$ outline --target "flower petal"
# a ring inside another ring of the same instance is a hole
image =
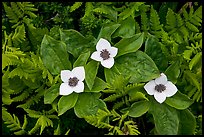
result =
[[[165,85],[167,82],[167,78],[165,74],[163,72],[162,74],[161,72],[160,77],[156,78],[155,81],[156,84],[161,84]]]
[[[154,94],[154,98],[158,101],[156,102],[163,103],[166,99],[166,94],[163,92],[159,93],[161,92],[155,92]]]
[[[83,66],[79,66],[81,67],[75,67],[72,71],[72,75],[73,77],[77,77],[80,81],[83,81],[85,78],[85,70]]]
[[[170,97],[174,95],[178,90],[176,86],[170,81],[169,81],[164,85],[166,86],[166,90],[164,92],[168,98],[169,97]]]
[[[69,83],[62,83],[60,86],[60,93],[58,94],[63,95],[68,95],[72,93],[73,92],[73,88],[72,88],[67,84]]]
[[[97,44],[96,47],[97,51],[102,51],[104,49],[108,49],[112,46],[111,45],[106,39],[100,38],[100,39]]]
[[[84,90],[84,83],[81,81],[80,80],[74,88],[73,86],[73,90],[77,93],[83,92]]]
[[[100,55],[100,51],[96,51],[92,53],[91,58],[92,59],[98,61],[102,61],[103,59]]]
[[[115,57],[116,56],[118,52],[118,48],[114,47],[112,47],[108,49],[110,53],[110,57]]]
[[[148,82],[144,87],[144,88],[147,92],[149,95],[155,95],[153,94],[157,91],[155,91],[155,87],[156,85],[154,80],[152,80]]]
[[[114,58],[109,58],[109,59],[101,61],[102,66],[106,67],[107,68],[111,68],[114,64]]]
[[[69,70],[61,70],[61,80],[64,82],[68,82],[69,79],[71,75],[71,71]]]

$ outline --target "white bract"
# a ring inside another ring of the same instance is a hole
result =
[[[159,77],[154,80],[149,81],[144,87],[144,88],[147,92],[150,95],[154,95],[154,98],[160,103],[164,102],[166,99],[166,97],[170,97],[174,95],[178,90],[176,86],[170,81],[167,81],[167,78],[165,74],[161,72],[160,77]]]
[[[111,45],[106,39],[100,38],[100,39],[97,44],[96,46],[96,50],[98,50],[92,53],[91,57],[93,60],[100,61],[102,65],[103,66],[107,68],[111,68],[114,64],[114,60],[113,56],[114,58],[117,54],[118,50],[119,49],[115,47],[111,47]]]
[[[62,70],[61,73],[61,79],[64,83],[63,82],[60,86],[60,93],[58,94],[63,95],[68,95],[72,93],[74,90],[77,93],[83,92],[84,88],[84,83],[82,82],[85,78],[85,70],[83,66],[79,66],[81,67],[75,67],[72,71],[68,70]]]

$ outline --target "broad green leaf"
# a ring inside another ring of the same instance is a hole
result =
[[[87,87],[87,90],[85,87],[85,92],[99,92],[103,90],[107,87],[107,83],[100,78],[98,77],[96,77],[94,83],[93,87],[90,91]]]
[[[100,94],[101,93],[82,92],[84,93],[79,94],[79,96],[76,104],[74,108],[74,111],[76,115],[80,118],[83,118],[84,116],[95,115],[97,113],[98,109],[103,109],[107,106],[106,105],[100,98],[99,100]]]
[[[138,50],[137,52],[133,53],[127,54],[116,59],[115,61],[115,65],[122,74],[126,77],[132,76],[131,77],[129,81],[132,83],[146,82],[158,77],[160,74],[160,73],[157,67],[153,61],[148,55],[143,52]]]
[[[142,46],[144,35],[144,33],[138,33],[140,34],[136,34],[130,38],[124,38],[117,43],[116,42],[115,47],[119,48],[118,49],[118,53],[116,57],[118,57],[125,54],[133,52],[135,52]]]
[[[90,55],[90,51],[89,51],[85,53],[83,53],[81,54],[74,63],[73,66],[73,68],[80,66],[85,66],[88,59]]]
[[[189,64],[190,71],[193,67],[194,66],[199,62],[201,63],[202,61],[201,62],[202,58],[202,52],[200,52],[196,54],[192,59]]]
[[[103,26],[101,29],[97,39],[100,40],[98,39],[103,38],[109,41],[110,42],[111,40],[111,36],[120,25],[121,24],[108,24],[110,25]]]
[[[178,135],[194,135],[196,127],[196,120],[194,115],[187,109],[183,110],[179,110],[177,111],[179,118],[179,124]]]
[[[128,38],[132,37],[135,33],[135,21],[132,17],[128,17],[127,19],[121,21],[120,24],[121,24],[119,28],[118,26],[118,29],[114,32],[112,37],[114,38],[117,37]]]
[[[168,80],[174,83],[174,85],[177,81],[178,76],[179,78],[180,70],[180,65],[179,61],[176,61],[170,65],[166,70],[164,73],[167,75]]]
[[[193,99],[192,101],[187,95],[180,93],[182,92],[177,91],[177,93],[173,96],[172,97],[168,97],[165,101],[165,103],[172,107],[177,108],[175,109],[180,109],[182,110],[187,108],[193,103]]]
[[[111,84],[114,79],[114,77],[115,77],[120,74],[116,66],[115,65],[110,69],[104,68],[104,72],[106,81],[107,83]]]
[[[44,98],[44,104],[51,104],[59,94],[60,83],[59,85],[59,83],[54,85],[53,85],[48,89],[45,91]]]
[[[179,117],[178,117],[176,109],[173,108],[169,106],[164,103],[161,104],[155,101],[153,97],[151,97],[150,100],[151,100],[150,105],[151,103],[149,111],[153,116],[155,125],[155,129],[158,134],[161,135],[177,135],[179,126]]]
[[[78,94],[74,92],[71,94],[66,96],[62,96],[59,101],[58,104],[58,116],[62,115],[63,114],[68,110],[74,107],[77,101],[78,97],[79,94]]]
[[[85,67],[85,80],[87,85],[90,90],[91,90],[94,84],[94,81],[96,77],[97,71],[98,73],[99,62],[93,61],[93,60],[89,62]]]
[[[82,34],[75,30],[71,29],[67,30],[60,30],[60,35],[61,41],[63,41],[66,45],[66,50],[70,53],[76,58],[82,53],[85,52],[95,50],[95,44],[94,46],[95,39],[93,37],[87,38],[85,38]]]
[[[139,117],[146,113],[149,109],[150,103],[149,105],[149,101],[139,101],[134,103],[130,106],[132,107],[126,108],[121,110],[122,113],[127,113],[125,112],[129,111],[128,115],[132,117]]]
[[[42,41],[41,45],[41,49],[40,53],[41,53],[42,60],[47,69],[54,75],[55,75],[59,74],[61,70],[64,70],[71,69],[71,64],[69,60],[68,60],[69,58],[68,53],[66,51],[66,46],[63,42],[59,41],[58,41],[47,35],[45,35]]]
[[[163,52],[162,54],[161,46],[162,46],[156,38],[156,37],[151,36],[153,35],[148,35],[148,37],[145,43],[145,53],[150,56],[157,66],[160,71],[164,71],[168,65],[168,61],[165,55],[164,54]]]

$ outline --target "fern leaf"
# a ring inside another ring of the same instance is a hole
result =
[[[79,8],[83,3],[84,2],[76,2],[71,6],[70,11],[71,12],[72,12]]]
[[[113,94],[104,99],[103,100],[108,102],[112,102],[116,100],[118,98],[122,97],[124,95],[122,94]]]
[[[12,12],[14,11],[10,8],[12,7],[7,6],[5,1],[4,3],[3,1],[4,10],[5,8],[6,16],[10,19],[8,20],[12,23],[16,23],[20,20],[19,19],[15,12]]]
[[[157,31],[161,30],[162,26],[160,23],[159,18],[159,17],[156,11],[153,7],[154,6],[151,6],[150,13],[150,24],[151,30],[156,31]]]
[[[5,108],[2,108],[2,118],[4,122],[4,123],[8,125],[7,127],[12,131],[15,133],[13,134],[20,135],[18,134],[22,135],[28,133],[23,129],[25,128],[21,127],[20,122],[18,118],[18,117],[13,114],[13,118],[10,113],[7,112]],[[27,121],[24,121],[24,125],[25,123]]]

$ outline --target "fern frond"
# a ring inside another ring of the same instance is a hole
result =
[[[13,44],[16,46],[17,45],[20,43],[23,43],[21,42],[25,41],[25,34],[26,36],[25,27],[23,23],[22,25],[21,25],[16,28],[14,33],[12,37]]]
[[[124,124],[124,129],[125,127],[128,133],[128,135],[137,135],[141,133],[138,131],[137,124],[136,126],[134,121],[125,121]]]
[[[158,19],[160,19],[156,11],[153,7],[154,6],[151,6],[150,13],[150,27],[153,32],[154,35],[156,31],[160,31],[161,30],[163,25],[160,24],[160,20]]]
[[[13,114],[13,116],[8,112],[6,110],[3,106],[2,109],[2,118],[4,122],[4,123],[8,125],[7,127],[12,131],[13,131],[15,135],[21,135],[26,134],[28,133],[24,130],[27,124],[27,119],[25,115],[24,118],[24,123],[22,127],[20,123],[20,122],[17,116]]]
[[[71,6],[70,11],[71,12],[72,12],[79,8],[83,3],[84,2],[76,2]]]
[[[14,12],[13,11],[11,8],[12,7],[7,6],[6,2],[3,2],[4,10],[5,8],[6,16],[11,20],[8,20],[12,23],[17,23],[19,20],[18,15]]]
[[[21,91],[23,92],[19,95],[13,98],[12,97],[13,102],[18,102],[23,101],[29,97],[30,93],[28,90],[23,90],[25,91]]]
[[[122,97],[124,95],[122,94],[113,94],[109,96],[102,100],[109,102],[112,102],[116,100],[118,98]]]
[[[53,123],[52,120],[51,120],[45,116],[43,115],[41,116],[40,116],[35,125],[29,132],[29,134],[34,134],[40,127],[40,136],[45,128],[46,127],[50,126],[53,127]]]
[[[45,92],[44,87],[44,85],[43,85],[36,90],[37,94],[32,96],[33,97],[28,99],[28,101],[27,99],[25,103],[17,106],[18,107],[25,109],[30,108],[30,106],[34,104],[39,102],[41,97],[45,96],[44,95],[44,90]]]
[[[87,17],[92,15],[92,11],[94,8],[92,2],[86,2],[85,5],[85,13],[83,17],[82,16],[82,20],[83,20]]]

